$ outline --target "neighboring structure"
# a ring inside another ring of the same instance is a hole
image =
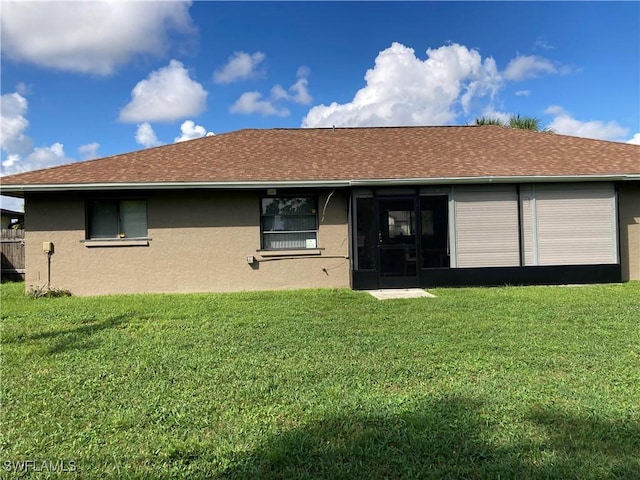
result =
[[[350,286],[355,289],[416,286],[615,282],[640,278],[640,146],[491,126],[411,127],[245,130],[2,178],[2,194],[24,197],[26,216],[26,285],[43,285],[50,274],[51,285],[81,295],[127,292],[190,292]],[[43,248],[53,248],[49,266]]]
[[[24,248],[24,213],[6,209],[0,209],[0,279],[2,282],[9,281],[17,281],[24,280],[24,265],[25,261]]]
[[[0,209],[0,229],[8,229],[13,228],[16,226],[22,228],[21,226],[24,224],[24,213],[6,209]]]

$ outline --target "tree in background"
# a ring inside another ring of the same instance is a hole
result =
[[[529,130],[539,132],[547,132],[554,133],[553,128],[543,128],[539,119],[532,117],[524,117],[517,114],[510,117],[508,121],[504,121],[498,118],[492,117],[480,117],[475,119],[475,125],[493,125],[505,127]]]

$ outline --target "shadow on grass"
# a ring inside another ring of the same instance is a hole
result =
[[[86,320],[76,327],[60,330],[55,330],[29,335],[17,337],[15,341],[31,341],[50,340],[54,343],[47,349],[47,353],[52,354],[58,354],[71,349],[83,349],[90,348],[92,344],[91,339],[98,333],[105,330],[116,327],[123,322],[130,320],[130,315],[121,315],[108,318],[106,320],[97,322],[93,320]]]
[[[530,421],[545,431],[548,448],[557,453],[558,461],[538,469],[539,475],[535,478],[593,478],[640,479],[640,422],[636,413],[633,419],[623,418],[615,421],[590,417],[575,416],[559,410],[545,409],[532,412],[529,417]]]
[[[454,398],[428,402],[413,412],[394,415],[377,415],[360,412],[324,419],[273,437],[252,451],[236,456],[231,464],[218,478],[259,479],[394,479],[398,478],[509,479],[515,478],[544,479],[552,478],[567,479],[640,478],[638,459],[638,425],[617,426],[604,422],[576,418],[556,412],[548,412],[532,417],[530,421],[550,435],[532,438],[515,438],[496,446],[495,435],[501,429],[500,425],[489,426],[482,416],[482,404],[465,399]],[[616,435],[610,432],[621,426]]]

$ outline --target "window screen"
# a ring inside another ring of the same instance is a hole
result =
[[[312,197],[271,197],[261,199],[261,225],[262,249],[294,249],[317,248],[317,232],[318,228],[317,209],[317,200]]]

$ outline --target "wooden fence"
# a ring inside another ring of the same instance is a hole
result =
[[[0,239],[1,253],[1,281],[23,281],[25,277],[24,229],[1,229]]]

